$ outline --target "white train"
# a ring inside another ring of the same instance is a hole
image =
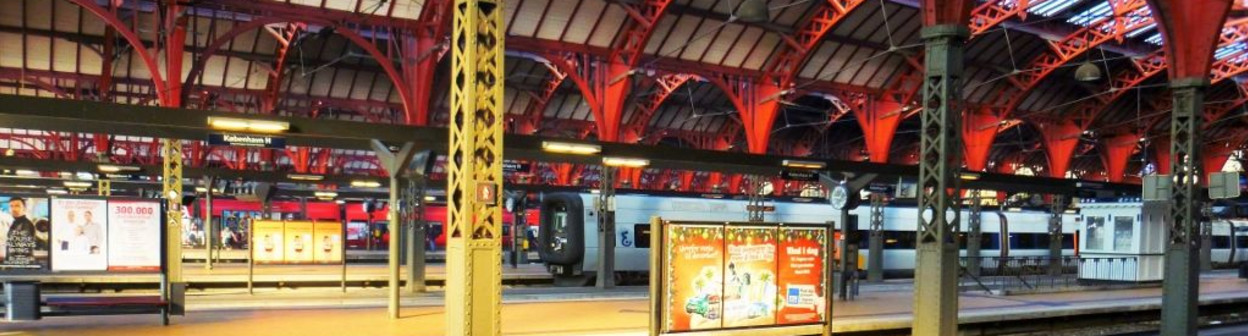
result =
[[[668,220],[711,221],[746,221],[746,200],[638,195],[616,195],[616,238],[615,267],[618,276],[629,277],[643,274],[648,271],[650,216],[659,216]],[[597,230],[597,210],[593,207],[597,194],[554,193],[545,195],[541,207],[541,220],[538,236],[538,249],[550,272],[565,284],[582,283],[593,277],[597,266],[598,241]],[[981,256],[1000,256],[1004,245],[1009,256],[1047,256],[1049,243],[1048,228],[1049,213],[1040,211],[1013,211],[999,212],[986,209],[982,214]],[[906,276],[914,270],[917,212],[914,207],[889,206],[883,210],[884,268],[887,276]],[[824,223],[840,217],[830,205],[820,202],[781,201],[768,203],[775,206],[775,211],[766,213],[766,221],[792,223]],[[1064,214],[1064,255],[1074,255],[1077,214]],[[869,207],[864,205],[853,211],[858,217],[858,230],[869,229]],[[859,243],[862,260],[869,258],[867,235],[863,232]],[[961,232],[967,232],[968,211],[963,209]],[[1009,233],[1003,240],[1003,231]]]

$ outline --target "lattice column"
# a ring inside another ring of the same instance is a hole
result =
[[[1170,237],[1166,252],[1166,263],[1163,290],[1161,333],[1165,335],[1185,335],[1194,334],[1196,329],[1199,279],[1199,260],[1200,182],[1202,163],[1199,146],[1201,142],[1201,128],[1204,92],[1210,83],[1205,79],[1172,80],[1173,101],[1174,105],[1171,124],[1171,166],[1172,181],[1170,210],[1173,218],[1168,231]]]
[[[111,196],[111,181],[107,178],[100,178],[98,181],[98,196]]]
[[[1048,226],[1049,243],[1050,275],[1057,276],[1062,274],[1062,251],[1063,229],[1062,216],[1066,209],[1065,198],[1060,195],[1053,195],[1052,199],[1050,218]]]
[[[977,189],[970,191],[970,211],[968,220],[967,247],[967,272],[973,276],[979,276],[982,262],[981,258],[982,220],[982,204],[981,191]]]
[[[450,124],[450,146],[448,154],[448,220],[447,224],[448,248],[448,274],[446,295],[447,335],[499,335],[501,331],[499,316],[501,308],[501,255],[502,215],[498,200],[501,194],[502,175],[504,75],[504,6],[501,0],[457,0],[454,4],[454,21],[452,35],[452,70]]]
[[[162,179],[163,186],[162,195],[166,200],[167,205],[166,216],[166,264],[168,271],[168,279],[170,283],[177,283],[182,282],[182,252],[181,248],[182,216],[183,167],[182,163],[183,149],[179,140],[175,139],[162,139],[163,174]]]
[[[884,195],[879,193],[872,193],[870,197],[870,209],[869,246],[869,254],[867,263],[868,273],[868,281],[873,282],[878,282],[883,281],[884,262],[883,255],[883,211],[886,200]]]
[[[614,288],[615,223],[614,214],[615,186],[618,170],[617,168],[604,165],[601,170],[599,192],[597,202],[599,251],[596,284],[597,288]]]
[[[765,221],[765,209],[764,202],[763,187],[765,180],[761,175],[750,175],[747,188],[748,197],[747,210],[747,220],[751,222],[761,222]]]
[[[926,46],[924,97],[925,107],[921,113],[921,147],[919,181],[920,193],[918,201],[919,217],[916,256],[914,335],[955,335],[957,330],[957,260],[958,250],[953,231],[958,225],[959,203],[958,171],[961,165],[960,116],[962,112],[960,87],[963,67],[963,45],[970,32],[963,25],[938,25],[923,28],[921,33]]]

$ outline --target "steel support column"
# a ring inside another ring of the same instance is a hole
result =
[[[211,177],[207,177],[202,180],[205,185],[205,205],[203,215],[203,225],[202,229],[205,234],[205,269],[209,270],[213,270],[213,262],[214,252],[220,251],[213,246],[214,236],[216,233],[212,224],[213,213],[212,205],[213,199],[214,179]]]
[[[762,191],[762,187],[765,180],[761,175],[750,175],[748,178],[747,195],[748,193],[747,214],[747,220],[751,222],[761,222],[765,221],[764,195]]]
[[[168,278],[170,283],[182,283],[182,250],[181,246],[182,218],[183,209],[182,202],[183,178],[182,149],[180,140],[172,139],[162,139],[163,169],[162,182],[163,186],[162,197],[166,199],[166,266],[168,270]]]
[[[924,94],[924,108],[921,114],[921,148],[919,178],[918,222],[913,334],[921,336],[932,335],[954,335],[957,330],[957,262],[958,250],[953,231],[957,226],[960,206],[956,200],[959,196],[958,171],[961,165],[960,133],[961,95],[964,41],[970,36],[968,28],[959,24],[943,24],[924,27],[921,32],[926,48]]]
[[[1062,274],[1062,250],[1063,230],[1062,215],[1064,214],[1066,206],[1064,196],[1060,195],[1052,195],[1051,213],[1048,226],[1049,242],[1049,252],[1050,266],[1049,271],[1050,275],[1057,276]]]
[[[867,263],[867,280],[870,282],[879,282],[883,281],[884,262],[883,253],[883,210],[885,203],[885,195],[878,193],[872,193],[870,197],[871,205],[870,203],[869,252]]]
[[[1170,210],[1173,217],[1168,233],[1170,238],[1165,257],[1166,263],[1163,287],[1161,334],[1166,335],[1195,335],[1197,328],[1197,308],[1199,281],[1200,194],[1201,160],[1200,155],[1202,111],[1204,94],[1210,82],[1203,78],[1190,78],[1171,81],[1174,103],[1171,125],[1171,173],[1173,178]]]
[[[400,147],[387,145],[377,140],[372,140],[371,145],[380,164],[389,176],[387,211],[387,222],[391,238],[389,243],[387,256],[388,264],[388,316],[392,319],[398,319],[400,312],[399,302],[400,298],[400,245],[403,240],[400,236],[403,231],[400,227],[404,221],[401,217],[400,210],[402,206],[399,195],[403,186],[400,182],[403,174],[414,153],[414,143],[410,142],[405,143]]]
[[[406,184],[403,209],[405,213],[404,217],[407,225],[407,269],[408,275],[406,286],[410,293],[420,293],[426,291],[426,243],[428,231],[424,220],[425,206],[425,176],[416,176],[408,179]]]
[[[968,222],[968,230],[966,238],[967,243],[966,247],[967,251],[966,253],[968,261],[966,267],[966,271],[971,275],[977,277],[980,275],[981,263],[980,256],[981,258],[982,220],[982,198],[980,189],[970,190],[970,208]]]
[[[503,106],[504,72],[504,5],[502,0],[456,0],[453,7],[454,17],[452,36],[452,79],[449,133],[450,143],[447,162],[448,218],[446,232],[448,238],[446,296],[447,335],[501,335],[500,319],[501,301],[501,257],[502,215],[498,200],[501,193],[504,110]]]
[[[1211,256],[1212,252],[1212,221],[1206,221],[1202,220],[1200,223],[1200,230],[1201,236],[1199,253],[1200,263],[1200,267],[1199,271],[1208,271],[1213,270],[1212,260]],[[1212,208],[1212,204],[1203,204],[1201,208],[1202,214],[1204,218],[1212,218],[1213,209]]]
[[[614,281],[615,241],[615,220],[614,216],[615,184],[618,168],[603,165],[601,169],[599,191],[597,200],[598,224],[598,239],[599,245],[597,274],[596,279],[596,288],[612,288],[616,285]]]

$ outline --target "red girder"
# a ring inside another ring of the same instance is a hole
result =
[[[777,86],[766,83],[758,83],[755,79],[733,76],[715,76],[707,79],[712,83],[720,87],[736,108],[741,118],[741,125],[745,131],[747,142],[747,148],[750,153],[763,154],[767,152],[768,144],[781,99],[784,92]]]
[[[138,34],[128,26],[114,13],[100,6],[94,0],[69,0],[104,21],[105,25],[113,29],[119,34],[133,47],[133,51],[140,57],[150,74],[152,83],[155,87],[155,93],[164,106],[178,106],[169,99],[169,91],[159,66],[154,55],[146,48]],[[170,54],[170,57],[181,58],[180,46],[177,55]],[[177,10],[169,10],[170,13],[177,13]],[[176,65],[172,65],[180,68],[181,62]],[[171,33],[170,39],[176,35]],[[180,33],[184,36],[185,30]],[[174,9],[179,6],[173,5]]]
[[[923,26],[950,25],[967,25],[972,7],[975,2],[974,0],[921,0],[920,5],[922,13]]]
[[[655,78],[654,90],[650,95],[640,102],[636,104],[635,111],[631,118],[624,127],[622,131],[621,140],[627,143],[638,143],[646,132],[646,128],[661,105],[669,96],[689,80],[697,76],[686,74],[662,74]]]
[[[980,35],[1009,19],[1017,16],[1021,19],[1026,19],[1027,9],[1032,6],[1046,2],[1047,0],[997,0],[985,2],[972,10],[969,25],[972,36]]]
[[[666,12],[667,7],[674,1],[668,0],[644,0],[635,5],[628,3],[618,3],[629,15],[631,19],[627,21],[619,33],[610,58],[609,62],[619,62],[632,67],[637,65],[642,57],[648,41],[659,21]]]
[[[598,57],[587,53],[567,52],[560,52],[556,51],[543,53],[547,60],[558,68],[576,83],[593,114],[600,141],[617,142],[621,122],[624,99],[627,94],[630,79],[628,74],[631,70],[630,66],[614,62],[604,62]]]
[[[286,57],[291,48],[293,40],[306,28],[305,24],[289,23],[280,31],[273,30],[271,27],[266,27],[277,42],[277,49],[275,53],[275,61],[269,74],[265,89],[265,93],[261,101],[262,111],[266,113],[276,113],[277,100],[281,94],[281,84],[285,70]]]
[[[1170,68],[1169,75],[1171,79],[1204,78],[1209,72],[1213,54],[1216,48],[1218,32],[1223,25],[1231,6],[1232,0],[1148,0],[1151,7],[1157,9],[1154,13],[1157,19],[1158,29],[1161,33],[1165,42],[1162,47],[1165,51]]]
[[[809,55],[823,39],[827,32],[866,0],[824,0],[822,6],[818,6],[805,22],[785,41],[791,41],[779,48],[766,72],[767,78],[775,85],[782,87],[788,87],[799,72],[801,67]]]
[[[512,132],[527,135],[533,135],[539,130],[542,118],[550,100],[563,82],[567,75],[556,67],[546,63],[546,66],[550,72],[550,76],[544,84],[542,93],[525,92],[531,97],[523,115],[519,116],[514,122]]]

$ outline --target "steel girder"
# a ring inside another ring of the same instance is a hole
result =
[[[542,87],[542,91],[538,93],[526,92],[531,98],[525,109],[525,113],[512,123],[511,131],[518,134],[533,135],[537,133],[541,127],[541,122],[550,100],[568,75],[559,69],[559,68],[549,64],[545,64],[550,72],[550,76],[546,81]]]
[[[1111,182],[1122,182],[1126,177],[1126,171],[1130,158],[1141,145],[1139,134],[1129,133],[1125,133],[1102,141],[1101,146],[1101,157],[1106,173],[1106,178]]]
[[[691,79],[695,79],[696,75],[684,74],[663,74],[654,78],[654,91],[637,104],[631,118],[622,129],[621,141],[628,143],[639,143],[647,136],[653,134],[645,134],[650,122],[664,101],[674,92]]]

